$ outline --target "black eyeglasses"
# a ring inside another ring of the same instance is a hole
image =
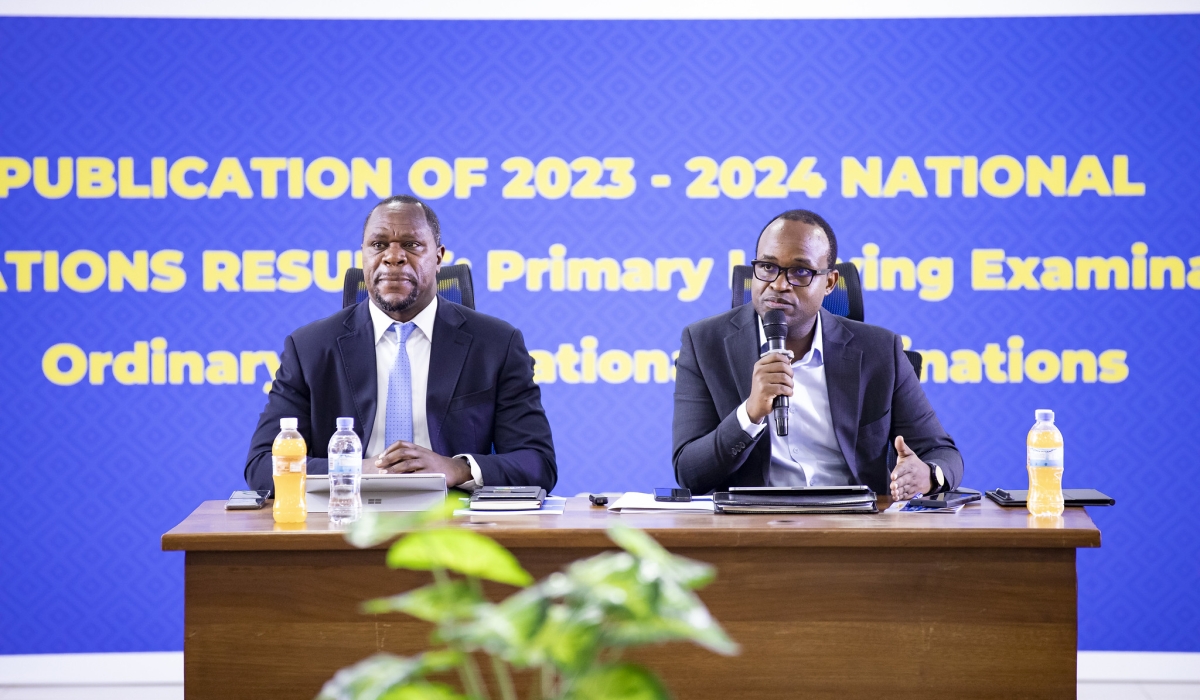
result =
[[[782,273],[791,285],[799,287],[808,287],[815,276],[829,273],[836,268],[816,270],[804,267],[783,267],[771,262],[759,260],[752,260],[752,265],[755,277],[761,281],[773,283]]]

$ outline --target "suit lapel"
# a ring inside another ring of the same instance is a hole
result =
[[[739,397],[739,403],[746,401],[751,393],[753,377],[753,369],[761,354],[761,349],[756,312],[751,304],[745,304],[730,319],[733,331],[725,337],[725,345],[729,366],[734,378]],[[753,453],[765,456],[760,465],[760,485],[769,485],[770,451],[770,435],[763,437]]]
[[[440,454],[448,454],[448,447],[443,432],[449,404],[466,361],[473,336],[460,328],[466,319],[456,305],[439,299],[435,320],[429,367],[426,397],[426,409],[432,450]]]
[[[734,329],[724,339],[729,367],[734,377],[739,396],[739,403],[749,398],[752,386],[753,368],[760,355],[757,317],[752,305],[746,303],[729,319]]]
[[[855,456],[859,418],[861,408],[859,398],[860,368],[862,355],[861,350],[848,346],[854,336],[838,317],[822,309],[820,313],[823,325],[825,354],[824,361],[831,415],[837,440],[848,465],[857,478],[858,472]]]
[[[368,305],[369,301],[359,302],[353,314],[346,319],[345,324],[349,332],[337,338],[346,383],[351,389],[356,411],[358,423],[362,430],[364,447],[369,444],[377,407],[378,379],[373,326]]]

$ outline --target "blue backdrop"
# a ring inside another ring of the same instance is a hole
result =
[[[821,211],[839,235],[842,255],[886,273],[865,298],[867,320],[908,335],[932,366],[924,388],[964,454],[969,487],[1024,487],[1024,439],[1036,408],[1054,408],[1066,438],[1066,486],[1101,488],[1119,501],[1115,509],[1093,509],[1105,546],[1079,556],[1080,648],[1200,652],[1200,520],[1188,503],[1164,502],[1164,486],[1186,495],[1200,426],[1195,409],[1198,294],[1200,183],[1200,18],[1116,18],[767,22],[427,22],[0,19],[0,224],[6,256],[0,268],[0,377],[9,454],[0,544],[0,654],[182,649],[183,558],[159,551],[159,537],[200,503],[242,487],[244,457],[269,376],[241,352],[280,351],[285,334],[340,307],[332,264],[311,251],[356,250],[364,216],[381,191],[408,192],[413,164],[430,171],[415,183],[442,218],[446,246],[473,265],[479,309],[516,324],[539,355],[544,399],[558,450],[560,494],[669,485],[672,381],[649,370],[677,345],[682,326],[727,308],[730,251],[750,253],[760,226],[785,208]],[[625,276],[576,280],[539,274],[536,259],[562,257],[616,260]],[[594,382],[584,362],[578,383],[564,345],[600,354]],[[773,178],[780,158],[789,176],[805,156],[823,181]],[[1086,272],[1091,255],[1114,267],[1106,290]],[[986,359],[987,344],[1006,354],[1015,335],[1026,358]],[[581,184],[593,166],[602,172],[598,191]],[[525,188],[520,161],[536,172]],[[473,167],[487,182],[471,188]]]

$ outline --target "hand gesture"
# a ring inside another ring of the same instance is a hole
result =
[[[931,490],[930,467],[924,462],[906,445],[902,436],[896,436],[895,441],[895,447],[897,455],[897,463],[892,473],[890,490],[893,500],[908,500],[921,494],[927,493]]]

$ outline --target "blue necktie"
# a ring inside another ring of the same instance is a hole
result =
[[[414,322],[402,323],[394,323],[388,331],[395,333],[399,344],[397,356],[389,376],[385,422],[385,439],[388,447],[400,440],[411,442],[413,438],[412,385],[410,361],[406,349],[406,342],[415,327]]]

